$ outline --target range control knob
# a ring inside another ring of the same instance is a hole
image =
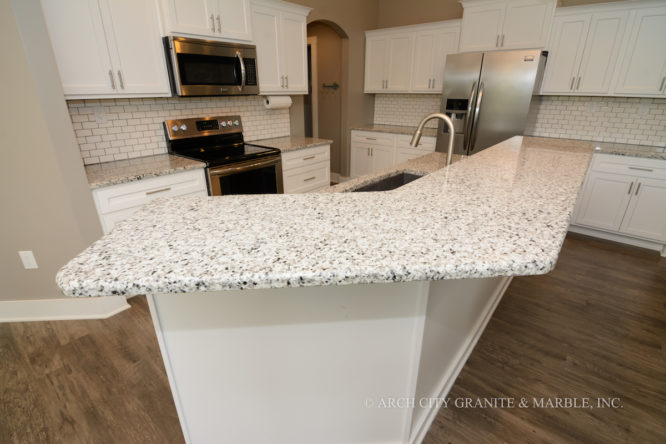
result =
[[[187,130],[187,126],[184,124],[183,123],[180,127],[181,130],[183,131]]]
[[[228,120],[227,123],[228,126],[232,126],[233,124],[234,123],[230,120]]]
[[[179,129],[178,125],[173,125],[171,128],[173,132],[177,132]]]
[[[227,126],[227,122],[225,121],[220,121],[220,125],[223,127],[226,127]]]
[[[235,126],[239,126],[240,124],[238,120],[236,120],[233,122]]]

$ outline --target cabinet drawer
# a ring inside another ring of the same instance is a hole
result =
[[[435,150],[436,138],[428,136],[422,136],[417,148],[426,151],[430,152]],[[408,135],[396,135],[396,146],[399,148],[412,148],[410,144],[412,136]]]
[[[157,198],[171,197],[200,192],[203,196],[207,194],[206,182],[203,168],[151,178],[129,183],[106,187],[94,190],[94,195],[100,215],[143,205]]]
[[[352,141],[368,143],[375,145],[394,146],[395,142],[395,134],[370,131],[361,131],[353,130],[352,133]]]
[[[640,158],[606,154],[595,154],[593,160],[591,169],[593,171],[620,174],[655,179],[666,179],[666,160]]]
[[[315,165],[292,169],[284,173],[283,178],[284,193],[299,193],[311,191],[331,185],[330,184],[330,170],[329,161],[326,160]]]
[[[294,151],[282,154],[282,169],[285,171],[305,166],[317,164],[330,159],[330,145],[326,145],[300,150]]]

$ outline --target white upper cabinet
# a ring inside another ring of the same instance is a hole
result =
[[[307,53],[307,39],[306,18],[311,8],[281,2],[257,1],[252,3],[252,17],[257,51],[260,94],[308,94]]]
[[[366,32],[365,84],[363,89],[367,93],[441,93],[446,55],[457,52],[460,25],[458,20],[452,21],[377,30]]]
[[[537,48],[542,48],[546,46],[556,2],[556,0],[463,0],[462,4],[464,9],[460,39],[460,52]]]
[[[229,40],[252,41],[252,31],[249,0],[162,0],[162,6],[165,25],[168,33]]]
[[[619,51],[626,26],[627,11],[567,14],[556,15],[553,26],[553,32],[550,43],[550,52],[541,92],[547,94],[609,94]]]
[[[156,0],[137,0],[133,1],[105,0],[42,0],[43,11],[66,98],[95,98],[133,96],[166,96],[171,95],[159,23],[159,15]]]
[[[630,19],[630,28],[619,67],[614,90],[614,95],[648,96],[663,97],[666,93],[666,6],[636,9],[631,12]]]

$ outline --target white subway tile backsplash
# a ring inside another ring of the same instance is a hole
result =
[[[600,97],[577,96],[534,96],[523,134],[536,136],[601,141],[666,147],[666,99],[650,98]],[[439,111],[440,97],[435,95],[397,94],[376,94],[374,124],[416,126],[425,115]],[[436,126],[437,122],[430,122],[428,126]]]
[[[263,98],[258,96],[242,96],[236,97],[186,98],[145,98],[123,99],[81,100],[68,101],[68,107],[84,164],[89,164],[166,153],[167,151],[162,124],[164,120],[180,118],[238,114],[242,119],[245,139],[249,141],[273,137],[288,136],[290,132],[289,110],[267,110],[264,106]]]

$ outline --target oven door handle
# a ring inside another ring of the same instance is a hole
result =
[[[241,84],[239,87],[239,91],[243,91],[244,88],[246,84],[246,70],[243,57],[242,56],[240,51],[236,51],[236,56],[238,59],[240,64],[241,70]]]
[[[209,169],[210,176],[222,176],[244,172],[263,167],[274,165],[280,162],[280,158],[275,158],[267,159],[255,162],[250,161],[239,164],[222,166],[215,168]]]

